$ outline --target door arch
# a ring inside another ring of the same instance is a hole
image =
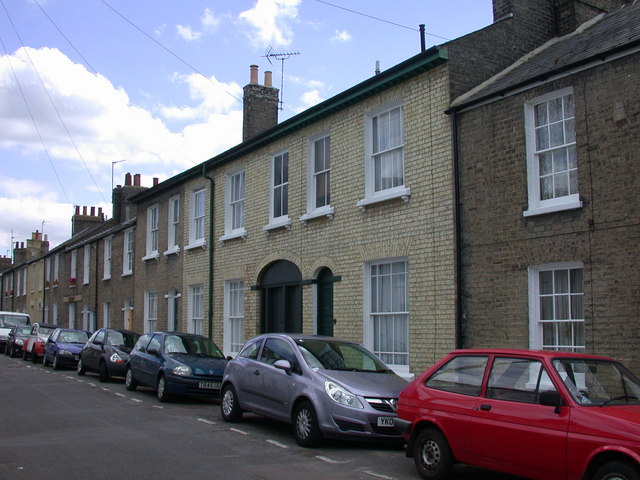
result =
[[[279,260],[266,267],[261,277],[258,287],[261,291],[261,333],[302,333],[302,277],[299,268],[291,262],[284,260]]]

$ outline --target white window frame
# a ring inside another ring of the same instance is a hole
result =
[[[367,262],[364,265],[364,304],[363,308],[364,316],[363,321],[364,345],[378,356],[380,352],[377,352],[375,337],[376,333],[375,322],[374,318],[377,314],[391,316],[404,316],[406,324],[406,337],[402,340],[406,346],[406,351],[403,352],[397,351],[392,354],[397,355],[406,355],[406,362],[402,364],[396,364],[389,362],[384,362],[398,374],[406,378],[411,378],[412,376],[409,371],[410,359],[409,353],[410,347],[409,329],[410,325],[409,296],[409,262],[407,257],[395,257]],[[400,264],[401,263],[405,265],[404,277],[404,298],[400,303],[405,306],[405,310],[376,312],[376,308],[372,305],[372,270],[374,266]]]
[[[22,295],[25,296],[27,295],[28,291],[28,267],[25,267],[23,270],[23,288]]]
[[[328,131],[322,133],[310,138],[308,142],[307,163],[307,210],[305,214],[300,217],[301,223],[306,224],[310,220],[315,218],[324,217],[331,219],[334,217],[335,209],[330,203],[331,193],[331,149],[330,145],[331,137]],[[317,207],[317,177],[321,175],[327,176],[326,185],[328,201],[323,205]],[[329,166],[320,171],[316,171],[316,155],[317,151],[316,146],[319,142],[323,142],[325,149],[322,151],[326,152],[328,146],[328,162]]]
[[[83,285],[89,284],[90,280],[91,253],[91,245],[85,245],[83,251]]]
[[[181,211],[180,210],[180,195],[175,195],[168,199],[168,221],[167,244],[167,250],[163,253],[166,256],[180,252],[180,240],[179,236],[180,232],[179,228]]]
[[[220,239],[221,242],[236,238],[246,238],[247,233],[245,226],[245,209],[246,175],[244,170],[240,170],[232,173],[227,176],[225,194],[225,234]],[[238,215],[240,219],[238,222]]]
[[[133,271],[134,245],[135,245],[134,238],[134,228],[128,229],[123,232],[123,265],[122,276],[132,275]]]
[[[76,311],[77,307],[75,302],[70,302],[68,308],[68,328],[76,328]]]
[[[110,302],[103,302],[103,328],[109,328],[111,325],[111,306]]]
[[[47,257],[45,261],[45,289],[46,289],[50,288],[51,284],[51,257]]]
[[[549,154],[565,150],[569,159],[571,149],[576,155],[575,108],[575,100],[572,102],[573,116],[563,114],[563,120],[554,122],[549,122],[540,127],[536,127],[535,110],[537,106],[562,98],[573,96],[573,89],[570,87],[540,96],[528,101],[524,105],[527,160],[528,208],[524,213],[524,217],[583,207],[578,191],[569,194],[548,199],[542,199],[541,186],[540,188],[541,178],[539,154]],[[541,130],[552,123],[558,127],[562,123],[563,131],[563,143],[538,150],[537,145],[537,130]],[[566,172],[574,172],[577,190],[579,188],[577,184],[578,167],[576,157],[574,167],[568,166],[564,172],[556,172],[546,176],[549,178],[558,177],[562,174],[572,175]],[[563,112],[565,112],[565,105],[563,101]]]
[[[167,330],[172,331],[179,331],[179,313],[175,313],[178,307],[177,303],[181,295],[176,288],[171,288],[165,298],[167,301]]]
[[[188,332],[201,335],[204,335],[204,289],[202,284],[190,285],[188,288]]]
[[[411,190],[406,185],[406,175],[404,135],[404,111],[402,101],[397,101],[374,110],[365,115],[365,197],[357,202],[357,207],[364,212],[367,206],[373,204],[399,198],[406,202],[410,201]],[[376,189],[376,157],[389,154],[394,152],[399,153],[402,173],[402,184]],[[395,111],[399,112],[399,141],[385,149],[374,149],[375,138],[374,131],[374,123],[378,126],[380,118]]]
[[[262,228],[266,232],[278,228],[285,228],[289,229],[291,225],[291,220],[288,215],[289,205],[289,150],[283,150],[272,155],[270,165],[269,205],[269,223]],[[276,172],[276,165],[279,159],[286,163],[286,180],[281,173]],[[280,204],[278,210],[274,209],[277,197],[280,197]],[[286,213],[284,211],[286,205]]]
[[[103,280],[107,280],[111,279],[112,267],[112,248],[113,236],[109,236],[104,238],[103,252]]]
[[[146,253],[142,260],[146,261],[159,258],[159,233],[160,211],[159,205],[155,204],[147,208],[146,225]]]
[[[54,257],[53,281],[54,288],[58,286],[59,278],[59,276],[60,254],[56,254]]]
[[[238,354],[244,342],[244,282],[241,278],[225,281],[224,288],[224,328],[223,349],[226,355],[234,357]]]
[[[580,262],[561,262],[530,266],[528,270],[529,296],[529,332],[530,336],[529,345],[531,349],[558,349],[584,352],[586,347],[586,337],[584,317],[584,265]],[[542,313],[541,309],[540,276],[542,272],[570,270],[582,269],[583,279],[583,287],[582,292],[562,292],[545,295],[554,299],[554,318],[546,321],[541,320]],[[545,347],[543,335],[543,324],[564,325],[572,329],[572,337],[581,335],[584,342],[581,346],[575,342],[571,345]],[[557,297],[568,297],[568,311],[570,318],[557,318],[557,310],[555,303]],[[573,299],[578,303],[575,309]],[[581,329],[581,334],[576,328]]]
[[[157,330],[158,310],[158,296],[157,291],[151,290],[153,291],[144,291],[144,325],[145,333],[152,332]]]
[[[205,235],[206,199],[206,191],[204,187],[191,191],[190,212],[189,245],[185,248],[190,249],[205,246]]]
[[[72,287],[76,285],[78,279],[77,278],[77,261],[78,253],[76,249],[75,249],[71,251],[70,265],[70,269],[69,282]]]

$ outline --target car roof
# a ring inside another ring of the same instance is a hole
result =
[[[541,358],[553,359],[560,358],[586,358],[613,361],[615,360],[609,357],[583,353],[559,351],[555,350],[541,350],[519,349],[512,349],[504,348],[500,349],[490,348],[474,348],[470,349],[459,349],[451,351],[449,355],[469,355],[473,354],[492,355],[508,355],[531,356],[535,356]]]

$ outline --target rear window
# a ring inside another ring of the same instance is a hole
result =
[[[28,315],[22,314],[0,314],[0,326],[6,326],[4,327],[19,325],[29,325],[30,321]]]
[[[435,389],[472,396],[479,396],[481,392],[482,382],[488,360],[488,356],[471,356],[464,355],[454,357],[435,372],[425,381],[425,386]]]

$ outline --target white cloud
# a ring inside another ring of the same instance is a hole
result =
[[[185,40],[190,41],[194,41],[199,40],[202,36],[202,32],[195,32],[192,28],[188,26],[176,25],[177,32],[179,36]]]
[[[212,9],[206,7],[200,19],[202,31],[195,31],[191,26],[176,25],[178,35],[183,39],[187,41],[196,41],[201,39],[205,33],[210,33],[216,30],[221,21],[214,13]]]
[[[285,46],[291,43],[293,36],[293,31],[290,24],[297,22],[298,10],[298,6],[302,0],[257,0],[253,8],[240,13],[239,18],[249,24],[255,30],[255,34],[249,34],[251,42],[258,47],[264,47],[268,45],[275,46]]]
[[[334,36],[331,41],[337,42],[346,43],[350,41],[352,37],[350,33],[349,32],[345,30],[346,31],[336,31]]]
[[[318,90],[313,90],[303,93],[301,99],[306,109],[307,108],[313,106],[323,101]]]

